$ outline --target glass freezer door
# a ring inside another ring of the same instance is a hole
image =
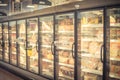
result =
[[[103,10],[90,10],[92,11],[88,11],[80,12],[78,14],[78,54],[80,59],[79,59],[81,64],[81,68],[79,68],[81,72],[81,80],[102,80],[103,62],[102,64],[101,57],[103,53],[102,48],[103,50],[103,43],[104,45],[103,40]]]
[[[3,52],[2,46],[2,42],[3,44],[2,40],[3,36],[2,38],[2,24],[0,22],[0,60],[4,59],[3,58],[3,53],[2,50]]]
[[[20,20],[18,21],[17,22],[17,30],[18,28],[17,32],[18,30],[18,35],[16,41],[18,45],[18,63],[19,67],[26,69],[26,20]]]
[[[40,24],[39,34],[40,32],[39,37],[40,51],[40,56],[41,54],[40,58],[42,58],[40,60],[42,65],[41,66],[41,71],[42,75],[47,76],[45,77],[49,77],[53,79],[54,73],[53,74],[54,70],[53,62],[54,62],[53,56],[51,51],[52,45],[51,45],[53,41],[53,16],[47,16],[45,17],[40,17],[40,22],[39,20]]]
[[[9,32],[10,36],[10,45],[11,43],[10,50],[10,63],[16,65],[17,65],[17,59],[16,46],[16,21],[11,21],[13,22],[9,22],[10,30],[9,29],[10,34]]]
[[[58,61],[58,77],[59,75],[58,79],[61,80],[74,80],[74,61],[73,56],[74,52],[73,54],[74,50],[73,51],[74,43],[74,13],[65,13],[67,14],[62,14],[56,15],[56,19],[55,34],[55,41],[54,43],[56,47],[56,51],[55,53],[57,57],[58,55],[58,60],[54,60],[57,61]]]
[[[9,62],[9,48],[8,35],[8,22],[4,22],[6,23],[3,23],[3,48],[4,52],[3,50],[4,57],[4,60],[5,62]]]
[[[36,18],[30,18],[32,19],[27,19],[27,42],[26,47],[27,51],[28,63],[28,69],[32,72],[38,73],[38,54],[37,49],[36,49],[38,45],[37,46],[38,36],[38,19]]]
[[[110,67],[110,71],[109,76],[110,76],[110,80],[120,80],[120,8],[113,8],[108,10],[110,23],[110,60],[109,58],[110,62],[110,66],[109,64]]]

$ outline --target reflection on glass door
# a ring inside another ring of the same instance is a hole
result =
[[[53,61],[53,56],[51,51],[51,47],[53,46],[51,46],[53,39],[53,16],[47,16],[45,17],[40,17],[40,31],[39,29],[40,35],[39,34],[40,38],[39,40],[40,44],[40,54],[42,55],[41,60],[42,65],[42,69],[41,72],[42,70],[42,75],[49,77],[52,77],[53,78],[54,73],[52,72],[54,72],[53,68],[54,69],[53,63],[54,59]]]
[[[19,54],[18,59],[18,63],[19,67],[26,69],[26,21],[24,20],[19,20],[18,22],[17,20],[17,25],[18,29],[17,27],[18,31],[17,29],[18,33],[17,40],[16,41],[18,45],[18,56]]]
[[[55,41],[54,43],[56,47],[56,53],[55,53],[58,57],[58,63],[59,61],[58,66],[59,64],[58,69],[58,76],[59,80],[74,80],[74,61],[73,56],[74,52],[73,54],[73,49],[72,49],[74,45],[74,14],[72,13],[67,13],[69,14],[64,14],[58,15],[56,16],[56,20],[57,22],[55,28]]]
[[[78,17],[79,15],[78,22],[79,22],[78,25],[78,54],[80,58],[81,68],[80,67],[81,73],[81,79],[84,80],[102,80],[103,63],[102,63],[100,55],[104,53],[100,52],[101,48],[102,50],[103,40],[103,10],[93,10],[95,11],[91,11],[79,12]]]
[[[4,59],[1,57],[3,57],[2,46],[2,24],[0,22],[0,60]]]
[[[4,22],[6,23],[3,23],[3,48],[4,52],[3,50],[4,57],[4,61],[9,62],[9,48],[8,35],[8,22]]]
[[[110,25],[110,75],[109,75],[111,78],[111,80],[120,80],[120,8],[112,8],[114,9],[109,9],[109,13]]]
[[[16,21],[11,21],[13,22],[9,22],[10,30],[9,29],[10,35],[10,45],[11,43],[10,50],[10,63],[16,65],[17,63],[17,59],[16,46]]]
[[[38,32],[38,19],[36,18],[30,18],[32,19],[28,19],[27,22],[27,45],[26,43],[27,47],[27,51],[28,61],[29,70],[33,72],[38,73],[38,53],[36,48],[38,45],[37,46]]]

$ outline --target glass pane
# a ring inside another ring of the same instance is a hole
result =
[[[26,43],[26,21],[24,20],[19,20],[18,22],[17,20],[18,33],[17,42],[18,46],[18,50],[19,54],[18,53],[19,57],[18,55],[19,63],[19,67],[26,69],[26,45],[25,47]]]
[[[17,61],[16,47],[16,21],[13,21],[9,23],[10,29],[10,38],[11,36],[10,40],[11,39],[10,41],[11,45],[10,50],[11,48],[10,52],[11,50],[10,56],[10,60],[11,64],[12,64],[16,65]]]
[[[119,80],[120,78],[120,8],[112,8],[114,9],[110,9],[109,12],[110,16],[109,14],[110,24],[110,77],[114,79],[111,80]]]
[[[103,66],[102,62],[100,60],[100,53],[101,53],[100,51],[103,44],[103,10],[94,10],[96,11],[92,11],[80,12],[78,16],[79,16],[78,21],[78,54],[80,58],[81,56],[80,62],[81,60],[80,64],[81,62],[81,69],[80,67],[81,73],[81,79],[84,80],[102,80],[102,76]]]
[[[2,24],[0,22],[0,60],[4,59],[1,57],[3,57],[2,46]]]
[[[68,79],[73,80],[74,80],[74,60],[72,56],[73,49],[71,48],[75,45],[73,44],[74,42],[74,14],[72,13],[67,13],[69,14],[65,14],[57,15],[56,18],[57,23],[55,27],[56,35],[55,33],[56,37],[55,44],[57,49],[56,52],[57,50],[56,54],[60,57],[58,57],[59,61],[59,67],[58,71],[59,69],[58,73],[59,72],[58,76],[59,74],[59,79],[62,80],[60,79],[65,80],[70,80]]]
[[[36,18],[31,18],[33,19],[28,19],[27,22],[27,51],[28,59],[29,63],[28,61],[29,65],[29,70],[33,72],[38,73],[38,53],[36,49],[36,48],[38,45],[37,46],[38,32],[38,19]]]
[[[40,17],[40,31],[39,29],[40,33],[40,39],[39,39],[41,46],[40,44],[41,51],[40,49],[41,52],[40,53],[42,56],[42,61],[41,59],[42,63],[42,75],[47,76],[48,78],[48,76],[53,78],[53,73],[54,75],[53,71],[54,73],[53,68],[54,68],[53,65],[53,60],[54,62],[53,57],[51,50],[51,46],[53,39],[53,16],[48,16],[46,17]]]
[[[8,38],[8,23],[6,22],[7,23],[3,23],[3,38],[4,44],[3,42],[4,48],[4,61],[9,62],[9,49],[8,45],[9,47]]]

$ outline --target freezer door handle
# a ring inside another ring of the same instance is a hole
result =
[[[51,51],[54,56],[54,42],[52,42],[51,45]]]
[[[38,53],[38,39],[36,42],[36,50]]]
[[[75,43],[73,43],[72,46],[72,57],[75,58],[74,53],[74,47]]]
[[[104,45],[102,45],[100,51],[100,59],[103,64],[103,51]]]

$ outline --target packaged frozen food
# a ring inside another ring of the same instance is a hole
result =
[[[62,57],[64,56],[59,56],[59,62],[63,63],[68,64],[68,58]]]
[[[118,29],[117,32],[117,39],[120,39],[120,29]]]
[[[85,58],[81,60],[82,67],[84,68],[93,69],[97,69],[97,68],[99,61],[98,59],[94,58],[90,58],[86,57],[88,58],[85,57]]]
[[[45,21],[47,22],[43,21],[41,23],[42,27],[41,27],[43,31],[52,31],[52,22]]]
[[[97,70],[102,71],[103,69],[103,63],[100,61],[99,61],[97,66]]]
[[[21,23],[19,27],[20,29],[20,33],[27,31],[24,29],[26,28],[24,23]]]
[[[72,65],[74,65],[74,59],[73,58],[69,58],[69,62],[68,63]]]
[[[110,45],[110,57],[115,57],[119,56],[119,52],[120,48],[119,50],[120,47],[120,43],[116,42],[111,42]]]
[[[84,78],[84,80],[97,80],[97,76],[95,75],[85,75]]]
[[[64,67],[60,67],[60,71],[63,75],[71,77],[75,76],[74,75],[74,69],[72,68]]]
[[[116,21],[114,17],[112,16],[110,16],[110,23],[115,23]]]
[[[70,52],[66,51],[61,51],[60,50],[59,55],[67,58],[70,56]]]
[[[110,38],[113,39],[117,39],[117,29],[115,28],[111,28],[110,31]]]
[[[82,18],[80,23],[85,24],[87,24],[87,19],[88,18],[84,17]]]
[[[110,65],[110,70],[112,73],[120,75],[120,66],[116,65]]]
[[[91,24],[98,24],[98,17],[92,17],[88,18],[88,23]]]
[[[95,54],[99,53],[101,45],[101,43],[93,41],[89,43],[89,53],[94,54]]]
[[[50,54],[47,54],[47,59],[52,60],[53,60],[53,56],[52,53],[48,53]]]

